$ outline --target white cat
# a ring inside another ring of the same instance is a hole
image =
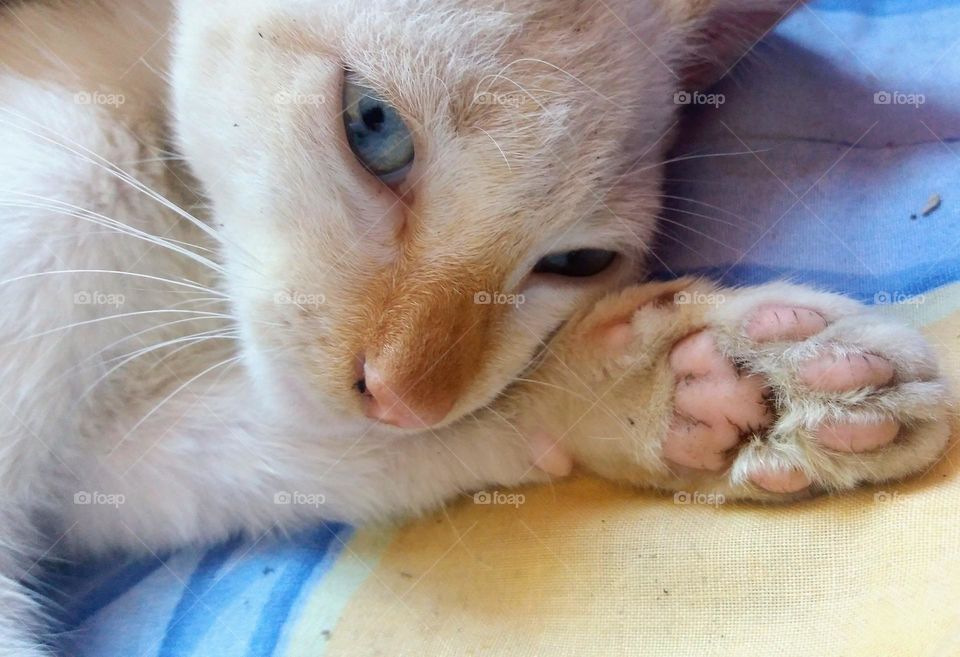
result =
[[[728,291],[694,279],[637,286],[658,210],[663,158],[676,125],[674,92],[707,79],[794,3],[784,0],[366,0],[182,0],[176,8],[156,0],[76,0],[72,3],[6,3],[0,11],[0,525],[0,657],[44,655],[40,607],[20,585],[40,556],[170,548],[331,519],[353,522],[430,510],[466,490],[547,480],[579,465],[602,476],[652,487],[722,491],[729,498],[788,499],[912,474],[934,462],[948,439],[946,389],[922,337],[840,297],[782,284]],[[320,505],[287,504],[291,492],[311,495]]]

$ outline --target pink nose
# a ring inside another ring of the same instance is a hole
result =
[[[423,429],[440,423],[448,414],[453,404],[447,403],[429,408],[419,407],[411,400],[403,398],[399,393],[381,374],[374,365],[366,362],[363,367],[364,378],[361,382],[365,397],[365,411],[367,416],[380,422],[406,429]]]

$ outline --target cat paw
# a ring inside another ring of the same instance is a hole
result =
[[[760,497],[840,490],[914,474],[931,465],[942,452],[950,434],[946,419],[949,395],[924,338],[914,330],[881,317],[849,299],[788,285],[775,285],[732,293],[730,300],[714,299],[715,307],[707,313],[708,326],[678,341],[667,358],[675,383],[672,418],[661,444],[663,462],[680,477],[714,476],[735,495]]]
[[[552,389],[567,391],[565,400],[551,400],[540,421],[555,445],[580,465],[607,478],[670,490],[714,491],[730,499],[782,500],[906,477],[928,469],[943,452],[948,441],[951,398],[932,351],[920,333],[848,298],[783,283],[726,291],[703,281],[683,280],[639,286],[605,299],[561,337],[553,364],[540,371]]]

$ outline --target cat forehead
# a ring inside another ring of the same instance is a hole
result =
[[[194,5],[193,11],[204,12],[217,37],[193,39],[208,44],[225,41],[224,54],[244,59],[232,71],[245,79],[235,89],[270,89],[287,86],[335,100],[338,70],[352,69],[411,122],[432,153],[443,153],[453,161],[446,171],[462,171],[465,164],[497,172],[500,159],[511,182],[537,178],[537,187],[554,188],[571,176],[604,178],[602,171],[617,171],[604,156],[620,151],[631,125],[630,115],[650,116],[654,125],[662,107],[636,113],[637,103],[658,96],[644,80],[650,75],[669,76],[646,49],[639,46],[618,12],[626,0],[590,4],[571,0],[519,0],[507,3],[465,0],[370,0],[366,2],[253,2],[246,0],[231,4]],[[298,106],[292,124],[314,126],[320,114]],[[337,130],[335,121],[321,130]]]
[[[252,66],[240,67],[264,86],[293,86],[305,94],[314,93],[335,101],[338,81],[329,72],[349,68],[397,109],[423,137],[445,143],[458,138],[460,147],[470,148],[471,138],[497,150],[491,155],[503,157],[546,155],[546,148],[560,157],[571,148],[605,136],[592,130],[578,130],[575,141],[570,133],[575,124],[599,123],[601,117],[617,113],[617,100],[609,96],[630,86],[609,84],[609,68],[616,65],[615,58],[598,56],[599,40],[584,39],[579,45],[556,46],[557,35],[527,14],[486,9],[443,11],[444,4],[426,5],[414,13],[372,4],[335,3],[304,13],[285,6],[260,16],[248,17],[244,37],[233,32],[233,49],[239,37]],[[280,82],[274,77],[279,68],[285,71]],[[272,66],[265,65],[266,59],[275,59]],[[592,52],[580,57],[585,47]],[[562,31],[573,29],[568,22]]]
[[[376,86],[389,90],[392,85],[402,86],[457,85],[483,80],[489,84],[501,82],[509,86],[511,78],[555,78],[555,84],[575,86],[574,72],[580,75],[600,74],[624,58],[610,53],[642,51],[636,27],[629,27],[614,5],[624,4],[622,0],[599,3],[583,3],[578,0],[519,0],[509,3],[463,0],[373,0],[364,3],[339,1],[327,2],[271,3],[272,8],[247,20],[248,26],[279,48],[306,54],[319,52],[338,57]]]

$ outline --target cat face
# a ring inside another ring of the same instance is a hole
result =
[[[387,0],[312,2],[281,0],[273,2],[185,2],[181,9],[174,73],[176,137],[211,200],[228,275],[226,281],[242,323],[247,364],[264,394],[281,407],[319,408],[345,422],[379,422],[412,429],[447,424],[487,404],[526,369],[557,328],[588,301],[636,279],[651,240],[661,175],[659,163],[675,122],[674,92],[680,85],[691,31],[706,8],[702,1],[635,0],[594,3],[575,0]]]

